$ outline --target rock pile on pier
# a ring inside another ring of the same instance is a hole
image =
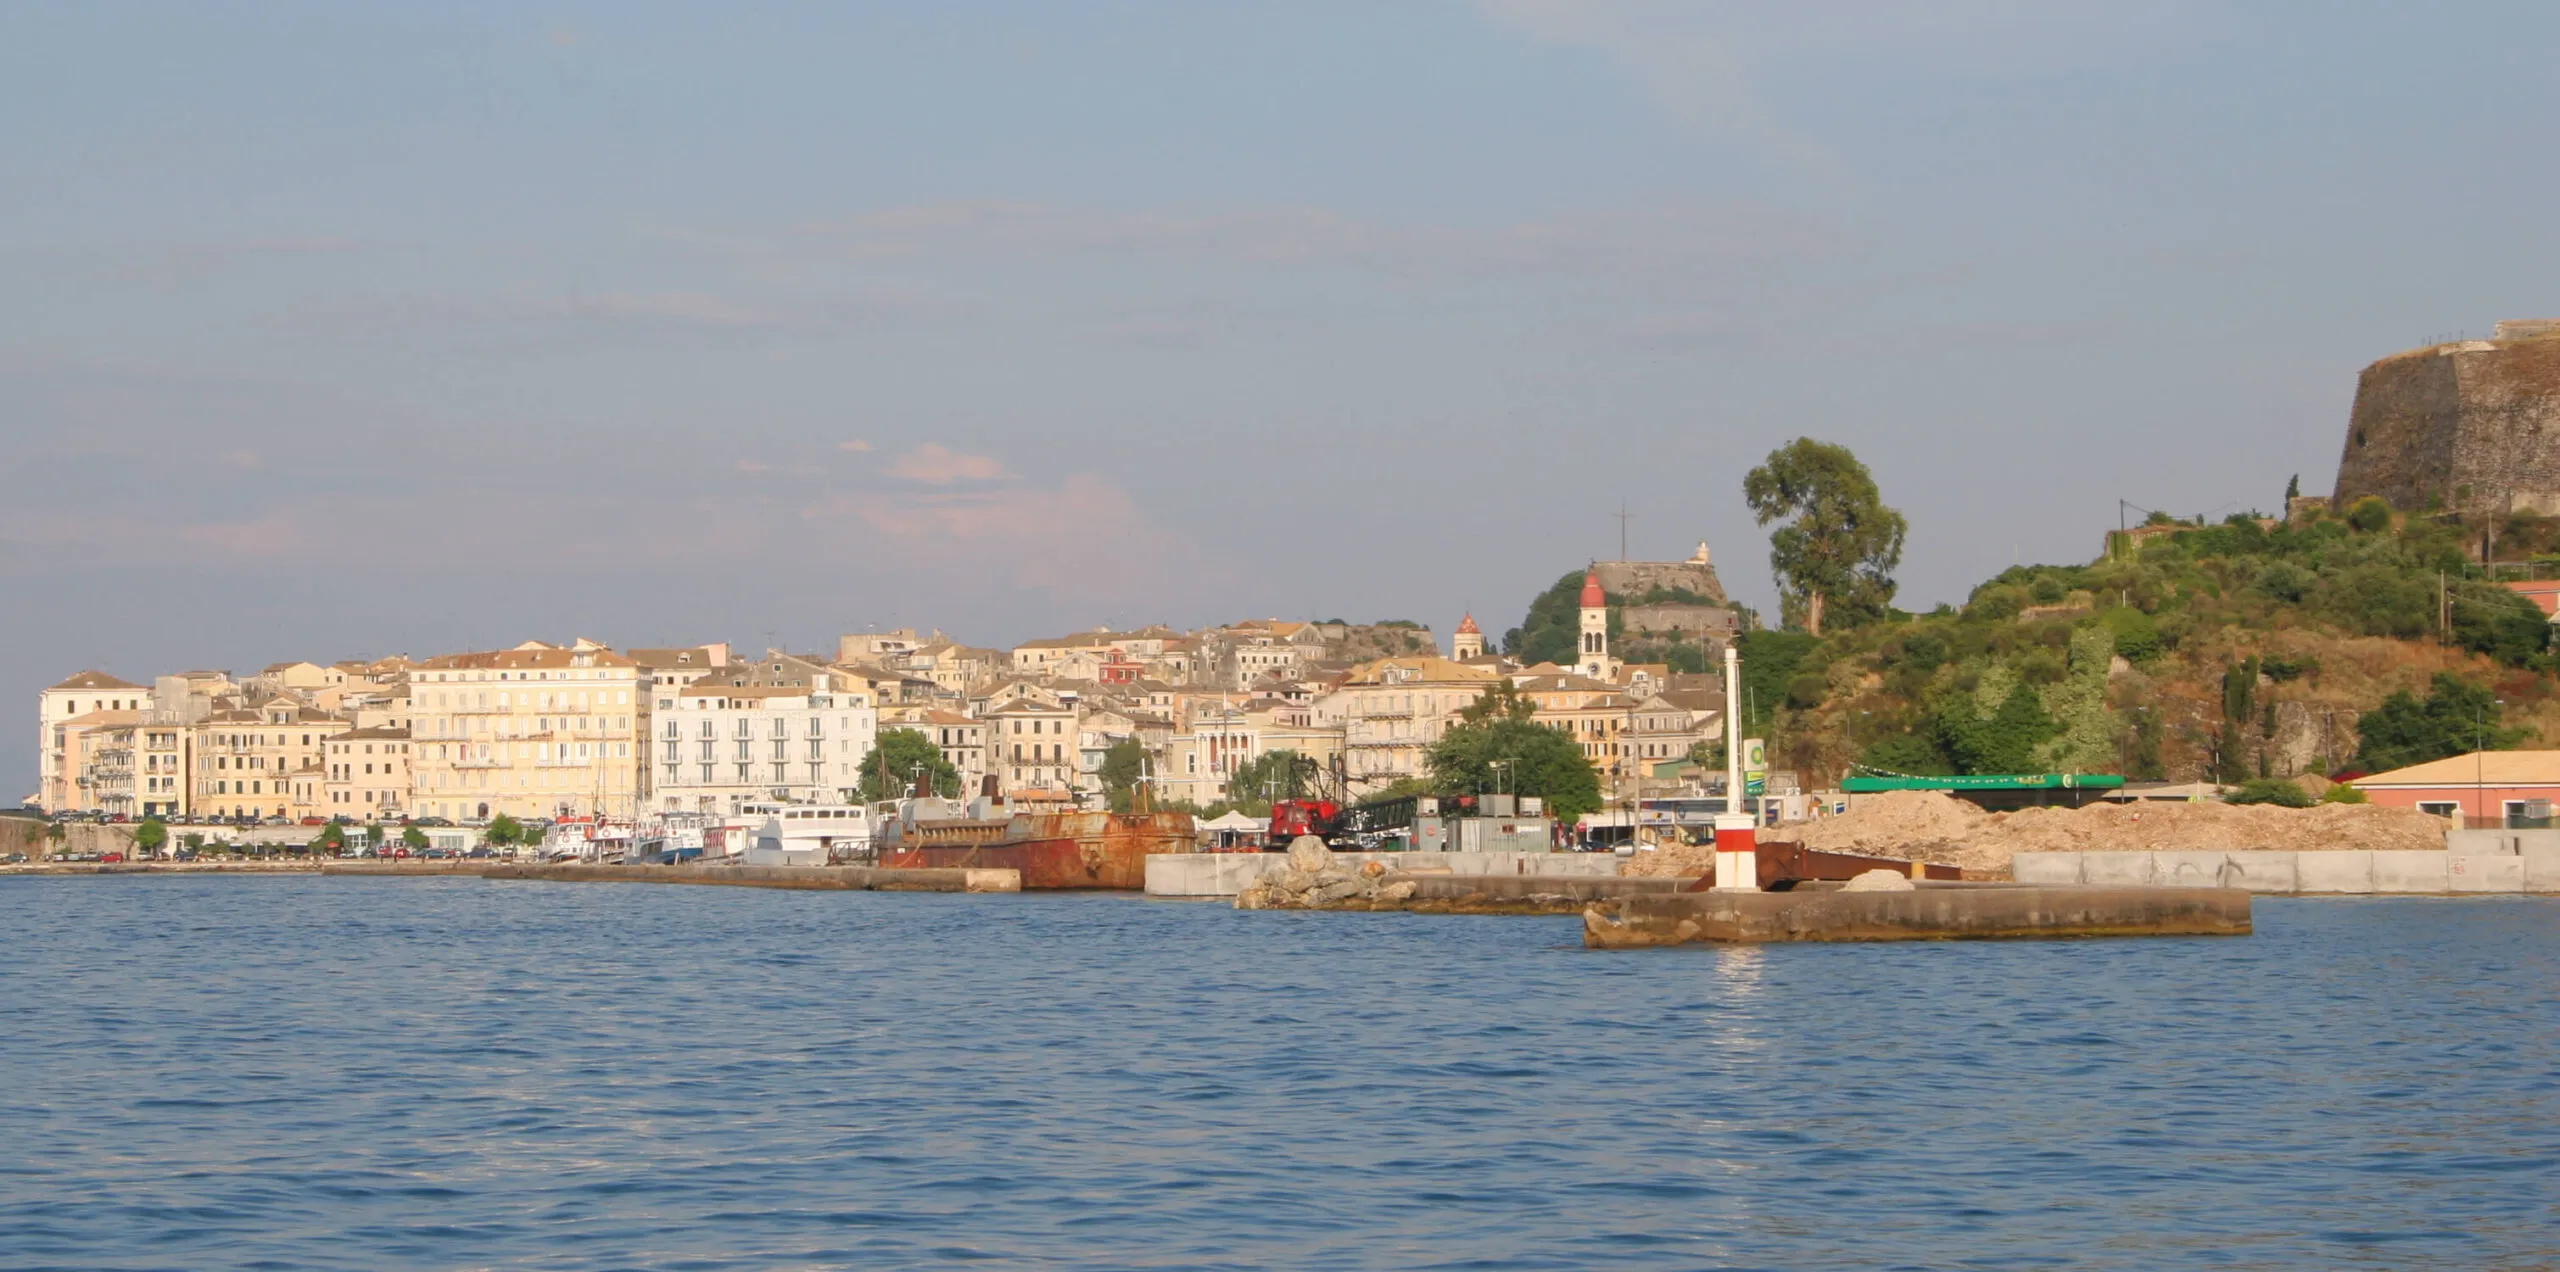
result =
[[[1411,881],[1385,882],[1386,867],[1374,861],[1354,867],[1339,860],[1319,838],[1303,835],[1293,841],[1286,855],[1238,893],[1235,903],[1237,909],[1365,909],[1380,905],[1397,906],[1411,897],[1416,887]]]

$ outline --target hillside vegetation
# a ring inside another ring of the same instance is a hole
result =
[[[2466,551],[2482,530],[2451,519],[2402,519],[2370,500],[2341,517],[2271,525],[2251,516],[2118,538],[2110,557],[2087,565],[2014,567],[1976,588],[1964,606],[1887,617],[1817,639],[1800,633],[1761,633],[1743,645],[1751,689],[1743,708],[1772,742],[1774,761],[1826,785],[1856,765],[1910,774],[2075,771],[2231,782],[2382,767],[2471,749],[2560,738],[2548,625],[2533,603],[2479,576]],[[2519,546],[2548,527],[2529,520],[2501,525],[2502,543]]]

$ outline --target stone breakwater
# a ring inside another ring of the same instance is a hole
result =
[[[1238,909],[1356,909],[1399,908],[1414,895],[1417,885],[1411,880],[1390,880],[1385,866],[1372,860],[1355,866],[1343,862],[1317,837],[1303,835],[1294,840],[1286,854],[1238,893],[1233,906]]]

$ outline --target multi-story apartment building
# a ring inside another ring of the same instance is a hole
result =
[[[639,728],[651,687],[637,662],[612,650],[583,644],[569,649],[531,643],[509,650],[443,655],[417,664],[410,670],[412,812],[474,821],[491,817],[634,816],[647,805]]]
[[[136,780],[141,814],[166,818],[186,816],[192,811],[190,801],[189,758],[196,732],[192,727],[162,720],[158,711],[147,713],[137,735],[140,745],[140,770]]]
[[[989,767],[998,774],[1002,789],[1009,794],[1031,791],[1071,792],[1075,789],[1078,763],[1078,709],[1073,704],[1025,697],[1013,699],[984,713],[990,750]]]
[[[685,688],[712,674],[728,669],[734,660],[730,648],[724,641],[699,646],[663,648],[634,648],[627,654],[641,667],[650,691],[649,707],[652,711],[673,709],[677,695]]]
[[[878,714],[864,691],[837,685],[830,672],[809,672],[805,684],[723,683],[752,677],[720,676],[703,679],[676,694],[674,706],[651,717],[654,781],[653,806],[662,811],[738,812],[744,803],[774,801],[813,803],[850,802],[858,797],[861,764],[877,742]]]
[[[902,726],[923,734],[935,743],[960,775],[964,794],[974,795],[981,790],[985,775],[990,771],[987,738],[990,722],[948,710],[930,710],[913,723]]]
[[[67,807],[125,816],[138,815],[137,784],[137,729],[144,716],[143,711],[95,711],[73,718],[64,727],[68,757],[74,773]]]
[[[1377,660],[1357,667],[1343,683],[1312,703],[1312,722],[1342,729],[1346,780],[1355,796],[1425,773],[1427,752],[1463,710],[1501,679],[1489,669],[1430,656]]]
[[[322,816],[343,816],[362,821],[401,816],[409,809],[412,796],[409,755],[412,742],[410,731],[404,727],[375,726],[354,728],[325,740],[320,811]]]
[[[96,712],[147,711],[151,705],[151,692],[143,687],[96,670],[86,670],[40,692],[39,708],[38,771],[34,798],[44,809],[60,811],[93,807],[78,802],[78,762],[71,749],[67,726],[77,717]]]
[[[317,769],[326,737],[344,731],[345,722],[285,696],[255,706],[215,710],[192,728],[195,736],[187,751],[192,759],[191,812],[218,817],[300,817],[319,812],[317,785],[298,791],[295,777]]]

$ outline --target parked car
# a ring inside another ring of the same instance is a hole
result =
[[[103,863],[120,863],[126,860],[125,854],[120,851],[111,851],[100,855],[99,860]]]
[[[432,828],[451,827],[454,823],[446,818],[432,816],[419,818],[412,824],[425,828]]]
[[[193,849],[181,847],[174,850],[170,855],[172,860],[182,862],[192,862],[198,859],[198,853]]]
[[[0,857],[0,864],[25,864],[29,859],[27,854],[23,852],[11,852]]]
[[[321,827],[329,824],[328,819],[314,815],[300,819],[300,825],[308,827]]]

